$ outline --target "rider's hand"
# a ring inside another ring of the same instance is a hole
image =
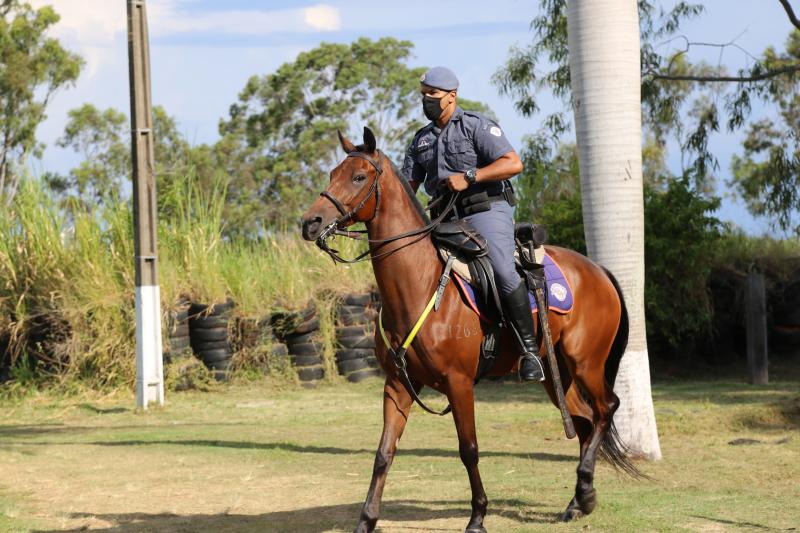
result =
[[[458,192],[467,189],[469,185],[465,178],[463,173],[460,173],[449,176],[445,180],[448,188],[452,191]]]

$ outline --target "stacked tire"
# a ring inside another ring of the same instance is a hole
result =
[[[800,272],[797,272],[791,281],[786,284],[779,293],[779,297],[773,306],[773,314],[771,337],[772,344],[777,348],[789,351],[800,349]]]
[[[278,331],[282,331],[280,338],[286,346],[290,360],[296,371],[299,379],[303,386],[311,388],[316,386],[325,376],[325,371],[323,355],[323,347],[319,337],[320,321],[316,307],[312,302],[305,310],[297,313],[284,314],[278,317],[276,324]]]
[[[168,330],[168,334],[167,353],[170,360],[175,360],[179,358],[191,355],[189,323],[188,318],[190,304],[188,300],[181,299],[169,313],[167,322]]]
[[[189,333],[192,350],[211,371],[217,380],[223,381],[228,378],[233,352],[229,337],[229,324],[234,306],[234,302],[229,299],[225,303],[210,305],[194,303],[189,306]]]
[[[354,293],[345,295],[336,311],[337,320],[336,335],[337,346],[336,355],[337,371],[351,382],[356,383],[368,378],[382,375],[375,354],[375,338],[374,325],[377,314],[373,293],[367,293],[359,294]]]

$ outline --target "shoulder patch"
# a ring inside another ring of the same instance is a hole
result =
[[[489,133],[497,137],[503,136],[502,135],[502,130],[497,126],[493,126],[489,129]]]

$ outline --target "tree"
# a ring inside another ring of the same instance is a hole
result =
[[[121,200],[124,181],[130,174],[130,153],[128,120],[125,114],[113,109],[101,111],[91,104],[85,104],[81,107],[68,112],[68,122],[63,136],[57,140],[57,145],[63,148],[71,148],[83,156],[83,161],[66,176],[47,174],[45,180],[52,190],[60,194],[66,204],[79,205],[85,208],[98,204],[106,204]]]
[[[769,215],[777,218],[779,227],[792,230],[800,236],[800,217],[796,216],[800,207],[800,140],[797,135],[800,130],[800,79],[796,76],[785,75],[774,79],[763,87],[777,111],[777,118],[764,118],[748,125],[743,156],[734,156],[731,167],[734,174],[730,182],[745,200],[751,212],[758,215]],[[774,71],[800,64],[800,30],[794,30],[787,40],[786,53],[782,54],[771,48],[766,49],[762,62]]]
[[[0,196],[4,198],[7,206],[15,196],[28,155],[40,153],[41,145],[36,142],[35,131],[45,117],[45,111],[52,96],[58,89],[75,82],[84,63],[79,56],[64,49],[56,39],[46,37],[47,29],[58,21],[59,17],[52,7],[46,6],[35,11],[29,4],[13,0],[3,0],[0,4]]]
[[[69,119],[64,134],[57,142],[60,147],[72,149],[82,156],[82,162],[65,176],[53,173],[45,174],[45,180],[49,187],[61,197],[63,205],[87,209],[94,206],[110,204],[123,199],[128,188],[131,166],[130,131],[129,120],[126,114],[112,108],[101,111],[90,103],[68,112]],[[191,166],[196,164],[205,171],[214,165],[207,163],[209,149],[206,145],[192,148],[181,133],[175,120],[160,106],[155,106],[153,110],[154,148],[157,180],[160,191],[169,190],[175,181],[184,179]],[[159,207],[163,207],[164,197],[159,195]]]
[[[392,159],[399,162],[414,132],[423,125],[420,106],[419,79],[425,67],[411,68],[406,64],[411,55],[412,43],[385,37],[376,41],[361,38],[350,44],[324,43],[312,50],[299,54],[295,61],[283,65],[274,73],[250,79],[231,108],[229,117],[220,124],[221,141],[217,145],[218,159],[231,177],[226,218],[230,230],[252,235],[264,227],[277,228],[295,225],[309,197],[318,193],[341,156],[335,131],[369,126],[381,140],[381,149]],[[485,106],[459,98],[463,108],[486,110]]]
[[[710,137],[724,124],[730,132],[744,128],[750,118],[753,100],[777,105],[790,86],[792,94],[797,94],[797,77],[800,73],[800,63],[791,37],[784,54],[768,49],[759,59],[748,53],[751,64],[732,75],[724,65],[713,66],[689,60],[690,51],[702,46],[739,47],[735,42],[721,44],[692,41],[679,33],[681,23],[704,13],[702,4],[682,0],[674,3],[669,10],[657,9],[653,0],[639,0],[643,118],[649,138],[663,147],[672,135],[681,149],[684,168],[682,173],[691,177],[698,189],[711,190],[720,163],[708,147]],[[531,23],[535,40],[525,48],[512,48],[507,62],[496,74],[494,80],[502,92],[513,97],[518,109],[528,117],[539,111],[536,99],[538,91],[549,90],[568,103],[570,97],[565,8],[567,0],[540,0],[540,13]],[[800,163],[791,150],[780,150],[779,142],[774,142],[775,150],[763,149],[757,154],[751,148],[759,146],[757,142],[746,148],[744,158],[765,163],[759,167],[751,166],[734,168],[735,176],[731,183],[746,200],[754,213],[773,216],[778,227],[800,231],[800,224],[792,225],[792,217],[800,208],[800,196],[795,194]],[[557,144],[559,138],[570,126],[563,112],[545,116],[543,130],[538,135]],[[788,0],[778,0],[783,7],[791,24],[798,29],[798,20]],[[789,146],[796,146],[790,122],[777,135],[790,138]],[[753,138],[763,134],[776,141],[775,135],[762,129]],[[765,203],[758,200],[763,196],[769,198]]]
[[[615,392],[620,398],[620,406],[614,419],[621,437],[632,454],[658,460],[661,456],[651,395],[644,309],[644,211],[643,204],[639,21],[635,0],[596,0],[592,2],[568,0],[566,10],[569,45],[569,70],[580,166],[582,203],[588,255],[611,270],[620,282],[629,312],[630,331],[627,350],[621,361],[615,384]]]

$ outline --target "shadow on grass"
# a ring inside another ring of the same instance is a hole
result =
[[[228,513],[201,515],[178,515],[170,513],[149,514],[145,513],[107,514],[83,513],[71,513],[68,518],[101,520],[115,525],[104,528],[92,527],[91,531],[123,533],[161,531],[180,532],[213,531],[260,531],[318,533],[329,531],[349,531],[356,525],[363,502],[329,505],[252,515],[232,514]],[[469,519],[469,503],[465,501],[425,501],[401,500],[383,502],[378,530],[389,521],[420,522],[419,527],[405,526],[402,530],[431,531],[452,531],[452,528],[438,529],[423,522],[445,519],[462,519],[464,527]],[[519,523],[546,524],[555,522],[558,515],[539,511],[520,512],[536,506],[519,500],[498,500],[490,502],[489,516],[501,516]],[[38,530],[38,533],[53,533],[57,531],[86,531],[87,525],[70,530]]]
[[[195,447],[227,448],[241,450],[265,450],[270,451],[277,450],[295,453],[312,454],[347,455],[366,454],[373,455],[376,449],[356,449],[309,445],[301,445],[285,442],[255,442],[193,439],[187,440],[171,440],[167,439],[151,440],[137,440],[103,441],[93,441],[49,442],[45,441],[25,442],[5,442],[0,444],[0,448],[24,446],[74,446],[78,445],[89,446],[130,447],[159,445],[171,445]],[[578,460],[577,456],[539,452],[530,453],[483,450],[479,453],[481,457],[513,457],[545,461],[553,461],[574,462]],[[452,457],[457,459],[459,455],[458,449],[414,448],[398,448],[397,456],[438,457]]]
[[[147,424],[127,425],[66,425],[58,423],[25,424],[15,425],[0,425],[0,437],[31,437],[39,435],[56,435],[89,432],[94,431],[139,430],[176,429],[190,427],[244,426],[260,426],[256,423],[236,422],[198,422],[192,423]]]
[[[739,521],[716,518],[698,515],[690,515],[694,518],[696,518],[730,526],[734,526],[738,529],[741,528],[762,530],[769,531],[795,531],[797,528],[790,528],[786,529],[782,528],[775,528],[761,524],[750,522]]]
[[[789,401],[793,398],[797,398],[798,382],[782,382],[759,386],[727,381],[681,381],[683,382],[653,383],[653,396],[655,401],[698,402],[705,401],[720,405],[743,404],[766,404],[778,401]]]

